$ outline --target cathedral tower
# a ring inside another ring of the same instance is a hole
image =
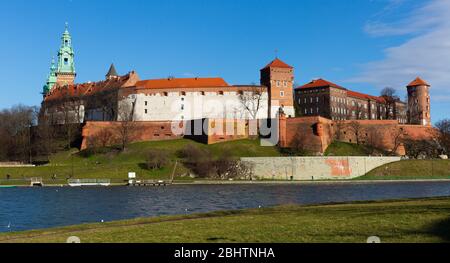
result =
[[[274,60],[261,70],[261,85],[268,87],[269,97],[269,118],[275,118],[281,109],[287,117],[295,117],[295,114],[293,98],[294,72],[294,68],[290,66],[277,58]]]
[[[67,84],[73,84],[75,80],[76,75],[74,61],[74,51],[72,45],[72,41],[71,36],[68,30],[68,24],[66,23],[65,33],[63,33],[61,46],[58,53],[58,67],[56,73],[57,83],[62,85]]]
[[[57,68],[56,67],[54,58],[53,57],[50,69],[50,74],[48,75],[46,83],[43,88],[43,93],[42,93],[44,96],[48,94],[56,83],[57,81],[56,72]]]
[[[431,86],[425,81],[418,77],[407,86],[408,98],[408,118],[409,124],[421,125],[426,126],[431,126],[430,101],[430,97],[429,90]]]

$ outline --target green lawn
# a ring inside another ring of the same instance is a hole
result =
[[[96,242],[110,242],[114,243],[131,242],[167,242],[171,243],[210,242],[345,242],[365,243],[369,236],[379,236],[382,242],[450,242],[450,198],[436,198],[432,199],[391,201],[311,206],[289,205],[278,207],[236,211],[228,211],[202,214],[179,216],[170,216],[74,226],[44,230],[16,233],[0,234],[0,242],[13,242],[17,243],[28,242],[65,242],[69,236],[77,236],[85,243]]]
[[[373,154],[374,152],[373,148],[363,145],[351,144],[353,143],[339,142],[336,141],[329,145],[329,146],[325,152],[324,156],[367,156]],[[379,152],[383,151],[377,150],[375,151]]]
[[[356,178],[356,180],[385,180],[408,179],[450,179],[450,160],[405,160],[385,165],[377,168],[371,171],[366,175],[362,177]]]
[[[126,152],[123,153],[113,150],[103,154],[95,154],[88,157],[84,157],[78,153],[76,149],[55,154],[50,159],[50,164],[45,166],[30,168],[0,168],[0,184],[6,185],[11,184],[19,185],[27,183],[23,179],[34,177],[42,177],[47,184],[64,184],[71,175],[73,170],[73,178],[81,179],[85,178],[96,179],[106,178],[111,179],[113,183],[122,183],[127,177],[128,172],[133,171],[142,179],[169,179],[173,170],[174,164],[177,159],[177,151],[189,145],[196,145],[199,147],[209,149],[214,156],[217,156],[226,149],[230,149],[231,154],[237,157],[245,156],[256,157],[268,157],[281,155],[276,147],[262,147],[259,140],[242,140],[210,145],[206,145],[185,139],[180,140],[149,142],[143,142],[130,145]],[[147,170],[143,166],[145,162],[146,154],[149,149],[160,149],[167,152],[172,162],[165,168],[160,170],[152,171]],[[181,165],[179,165],[175,175],[181,175],[186,174],[187,170]],[[8,173],[11,177],[10,181],[5,180]],[[183,181],[190,177],[176,178]],[[57,180],[50,179],[55,173]]]

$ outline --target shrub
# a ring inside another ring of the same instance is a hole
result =
[[[184,159],[184,165],[189,169],[196,175],[202,178],[207,178],[213,176],[215,173],[215,169],[210,151],[201,148],[195,145],[187,145],[179,152],[179,156]]]
[[[163,168],[169,163],[169,159],[168,155],[165,151],[159,150],[151,150],[147,152],[146,163],[146,168],[150,170],[162,169]]]
[[[179,152],[179,156],[184,159],[184,165],[196,175],[201,178],[227,179],[238,178],[251,178],[252,166],[242,162],[238,159],[233,157],[229,150],[224,150],[218,158],[213,158],[211,152],[194,145],[189,145]]]

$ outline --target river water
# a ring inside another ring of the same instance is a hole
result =
[[[164,187],[116,187],[94,188],[0,188],[0,232],[18,231],[96,222],[107,221],[164,215],[172,215],[223,210],[265,207],[286,204],[313,204],[337,202],[427,197],[450,196],[450,182],[401,182],[375,183],[351,183],[268,185],[179,185]]]

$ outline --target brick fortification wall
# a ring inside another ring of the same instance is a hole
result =
[[[200,119],[184,122],[158,121],[134,122],[130,124],[130,142],[153,141],[170,140],[183,138],[188,138],[206,144],[211,144],[248,138],[249,136],[250,127],[257,127],[250,124],[255,121],[241,120],[211,119]],[[81,149],[82,150],[89,148],[103,146],[109,146],[119,144],[123,133],[121,131],[123,123],[119,122],[87,122],[83,128],[82,135],[83,139]],[[174,124],[176,129],[182,132],[174,134],[172,127]],[[203,127],[207,127],[207,133],[205,133]],[[200,129],[199,132],[194,131]]]
[[[365,144],[388,151],[395,151],[399,155],[405,155],[405,149],[398,139],[427,140],[433,140],[436,136],[436,130],[430,126],[408,125],[402,125],[394,120],[368,120],[346,121],[334,121],[321,117],[286,118],[282,116],[279,123],[280,135],[279,145],[283,148],[299,148],[318,154],[323,153],[334,140],[346,142]],[[202,143],[211,144],[248,138],[257,131],[249,132],[257,126],[256,121],[217,119],[202,119],[179,123],[173,123],[169,121],[136,122],[132,123],[130,142],[168,140],[184,138],[189,138]],[[83,139],[81,149],[99,146],[108,146],[120,143],[122,122],[87,122],[83,128]],[[172,133],[172,125],[178,125],[182,135]],[[193,133],[196,125],[201,127],[201,132]],[[207,127],[208,133],[203,132],[203,127]]]
[[[295,147],[301,147],[306,150],[318,153],[324,152],[332,142],[333,135],[332,126],[331,128],[332,121],[321,117],[312,117],[290,118],[280,117],[280,146],[284,148]]]
[[[98,146],[109,146],[119,144],[123,133],[121,131],[123,123],[119,122],[86,122],[83,128],[82,135],[83,138],[82,143],[81,150]],[[129,137],[131,142],[150,141],[170,140],[182,138],[182,136],[178,136],[172,133],[172,122],[134,122],[129,125],[130,132],[131,130]]]
[[[405,155],[405,150],[400,141],[405,139],[420,140],[433,140],[436,136],[436,130],[430,126],[410,125],[401,125],[395,120],[365,120],[343,121],[333,121],[320,117],[285,118],[281,116],[280,121],[280,146],[287,148],[296,148],[299,144],[304,149],[316,153],[323,153],[334,140],[345,142],[365,144],[388,151],[395,151],[399,155]]]

